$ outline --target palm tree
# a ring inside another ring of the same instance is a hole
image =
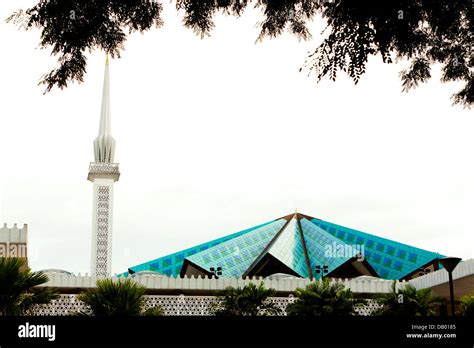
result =
[[[336,282],[332,283],[326,277],[325,279],[308,284],[305,289],[297,288],[295,291],[296,301],[287,305],[287,314],[290,316],[332,316],[353,315],[357,314],[356,309],[358,305],[365,303],[364,300],[354,298],[350,289],[345,289],[344,285]]]
[[[396,281],[394,281],[392,285],[392,291],[388,294],[380,295],[376,298],[377,302],[383,306],[372,314],[376,315],[399,316],[435,316],[440,305],[445,303],[445,299],[433,296],[431,289],[424,289],[418,290],[410,284],[401,289],[397,293],[396,286]]]
[[[122,316],[155,315],[163,315],[163,310],[159,307],[150,308],[146,311],[144,310],[145,304],[145,287],[129,279],[114,281],[111,279],[102,279],[97,281],[96,288],[88,290],[78,295],[78,299],[90,307],[93,316]],[[88,313],[79,313],[85,315]]]
[[[36,287],[47,282],[48,278],[43,272],[33,272],[27,268],[23,259],[15,258],[8,258],[0,257],[0,316],[6,316],[23,315],[28,314],[30,309],[37,304],[45,304],[58,297],[58,292],[52,289],[44,287],[38,288]]]
[[[470,295],[469,295],[461,297],[461,311],[462,315],[470,317],[474,317],[474,294]]]
[[[269,298],[274,296],[276,292],[274,289],[266,289],[262,281],[258,287],[254,283],[250,283],[242,288],[227,287],[227,288],[219,293],[217,297],[217,302],[211,305],[210,309],[213,314],[219,316],[256,316],[277,315],[281,313],[281,309],[277,307],[275,303],[269,301]]]

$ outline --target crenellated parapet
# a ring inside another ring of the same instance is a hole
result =
[[[266,288],[273,288],[279,294],[285,294],[292,293],[298,288],[304,288],[314,281],[307,279],[294,277],[290,278],[251,277],[239,278],[209,278],[201,275],[195,276],[176,277],[170,276],[146,274],[139,275],[130,275],[127,277],[115,276],[111,278],[115,281],[122,281],[126,278],[132,279],[136,282],[143,285],[147,288],[147,293],[154,294],[168,294],[184,293],[189,294],[214,295],[230,286],[233,287],[243,287],[251,283],[258,284],[262,282]],[[91,275],[83,275],[79,274],[75,275],[64,271],[56,270],[46,272],[50,281],[41,285],[44,286],[58,288],[64,293],[70,293],[78,289],[91,288],[95,288],[97,280],[101,278]],[[390,293],[393,285],[393,280],[389,280],[367,277],[349,279],[333,278],[329,279],[331,283],[340,283],[355,293],[367,294],[382,293]],[[396,281],[396,285],[397,289],[402,289],[409,283],[406,281]]]
[[[24,224],[22,228],[18,228],[18,225],[15,223],[10,229],[6,223],[4,223],[2,228],[1,226],[0,229],[0,243],[27,243],[28,228],[28,224]]]

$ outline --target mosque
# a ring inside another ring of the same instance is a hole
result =
[[[173,278],[227,278],[238,279],[255,277],[300,279],[309,281],[323,277],[351,279],[361,278],[370,279],[409,281],[423,275],[438,273],[443,270],[442,261],[445,256],[437,253],[350,228],[297,212],[290,214],[195,246],[136,265],[132,265],[117,277],[134,276],[142,274]],[[94,162],[90,163],[87,179],[93,183],[93,193],[91,267],[90,277],[98,278],[111,277],[113,221],[114,185],[120,178],[119,164],[114,162],[115,142],[111,132],[109,65],[107,57],[105,67],[99,133],[94,142]],[[0,253],[13,245],[18,249],[22,245],[23,256],[27,261],[27,226],[8,228],[5,224],[0,230]],[[474,259],[464,264],[463,277],[467,277],[465,288],[466,292],[474,286],[470,283],[474,276]],[[69,277],[76,277],[69,272],[58,270],[45,270],[48,274],[65,274]],[[444,280],[440,286],[446,287]]]
[[[244,277],[260,276],[264,277],[279,274],[311,279],[323,276],[345,278],[351,278],[365,275],[387,279],[407,280],[417,276],[421,272],[435,271],[439,269],[438,260],[444,256],[428,251],[348,228],[296,212],[294,213],[202,244],[131,267],[123,275],[146,271],[173,277],[199,276]],[[93,184],[92,241],[91,274],[100,277],[111,276],[111,266],[114,184],[120,177],[119,164],[114,163],[115,141],[111,133],[110,99],[109,92],[109,63],[107,58],[105,69],[99,134],[94,141],[94,151],[95,161],[90,164],[88,178]]]

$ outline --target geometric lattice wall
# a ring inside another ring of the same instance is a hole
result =
[[[146,295],[145,309],[160,306],[164,311],[165,315],[172,316],[210,316],[209,307],[210,304],[216,302],[216,296],[211,296],[157,295]],[[81,312],[91,312],[86,305],[77,299],[75,294],[62,295],[57,299],[52,301],[46,305],[36,305],[29,314],[36,316],[66,316]],[[277,304],[275,305],[282,310],[281,315],[286,315],[286,306],[296,300],[292,295],[285,297],[273,297],[268,300]],[[374,300],[368,299],[366,305],[358,309],[358,314],[363,316],[370,315],[374,310],[380,307]]]

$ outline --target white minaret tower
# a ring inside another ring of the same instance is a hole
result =
[[[111,272],[112,238],[113,212],[113,196],[114,182],[118,180],[120,175],[118,163],[114,163],[115,141],[111,134],[110,100],[109,93],[109,64],[107,55],[105,70],[103,90],[101,115],[100,120],[99,134],[94,141],[94,149],[95,161],[91,163],[89,169],[88,180],[94,183],[93,190],[92,236],[92,249],[91,274],[100,277],[105,277],[110,276]]]

